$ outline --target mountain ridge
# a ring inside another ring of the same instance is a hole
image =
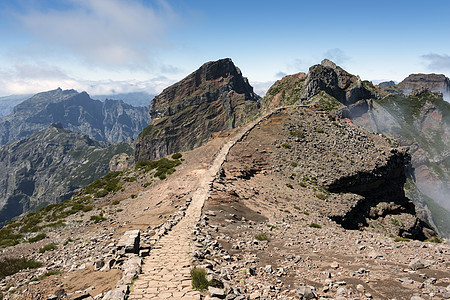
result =
[[[149,121],[148,108],[142,107],[135,108],[121,101],[109,100],[102,102],[98,100],[92,100],[86,92],[79,93],[74,90],[63,90],[59,88],[58,89],[37,94],[14,107],[13,111],[10,115],[0,118],[0,145],[2,145],[28,136],[35,132],[46,129],[51,123],[60,122],[66,128],[73,131],[83,132],[100,141],[105,141],[113,143],[127,140],[129,138],[136,138],[138,134],[146,125]]]

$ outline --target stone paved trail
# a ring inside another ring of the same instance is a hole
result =
[[[255,121],[237,134],[219,150],[215,160],[210,168],[202,172],[199,184],[192,196],[192,201],[186,212],[185,217],[166,235],[162,237],[151,251],[149,256],[145,259],[142,268],[142,273],[136,281],[130,294],[128,299],[200,299],[200,293],[192,289],[190,273],[191,265],[190,253],[191,251],[191,235],[196,224],[200,218],[203,206],[205,201],[209,195],[209,189],[214,179],[226,157],[230,149],[236,142],[241,137],[252,128],[259,121]]]

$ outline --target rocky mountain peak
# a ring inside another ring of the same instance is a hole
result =
[[[153,160],[174,152],[190,150],[208,140],[212,133],[226,129],[234,128],[247,122],[258,114],[260,103],[260,97],[254,93],[248,81],[230,59],[225,59],[205,63],[197,70],[180,81],[167,88],[159,95],[153,99],[150,112],[151,118],[151,123],[140,135],[136,147],[136,160]]]
[[[360,78],[349,73],[328,59],[324,59],[320,65],[316,65],[311,67],[305,82],[304,88],[300,98],[306,100],[316,95],[321,91],[325,92],[336,99],[344,105],[350,105],[362,99],[374,98],[374,94],[364,86]]]
[[[421,88],[426,88],[434,92],[450,93],[450,79],[442,74],[424,74],[418,73],[420,74],[412,74],[410,75],[397,85],[398,89],[402,90],[404,94],[416,89]]]
[[[288,76],[276,82],[268,91],[263,101],[263,108],[265,109],[282,105],[303,104],[320,106],[329,108],[326,110],[334,110],[344,105],[350,105],[360,100],[364,99],[377,98],[377,92],[375,87],[368,81],[362,81],[359,77],[349,73],[328,59],[324,59],[321,63],[310,67],[308,74],[300,73]]]
[[[175,114],[177,111],[177,107],[184,107],[183,102],[189,103],[188,97],[208,92],[214,92],[217,88],[222,87],[222,90],[231,91],[244,95],[246,99],[253,99],[257,100],[258,96],[253,91],[253,89],[248,82],[247,78],[243,77],[240,69],[236,67],[230,58],[226,58],[215,61],[208,62],[202,65],[199,69],[192,73],[182,80],[163,90],[161,94],[155,97],[152,101],[150,114],[152,119]]]

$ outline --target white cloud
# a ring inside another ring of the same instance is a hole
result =
[[[268,89],[272,86],[275,81],[268,81],[262,82],[254,81],[250,81],[250,83],[253,87],[255,93],[263,97],[266,93]]]
[[[344,52],[344,51],[338,48],[333,48],[335,49],[330,49],[325,52],[323,56],[323,58],[326,58],[330,60],[339,65],[347,61],[349,58]]]
[[[449,71],[450,69],[450,56],[446,54],[442,54],[442,55],[434,53],[433,53],[428,54],[420,56],[426,61],[426,64],[428,69],[434,71]]]
[[[31,94],[54,89],[60,87],[63,89],[75,89],[79,91],[85,91],[91,94],[110,94],[136,92],[146,92],[150,94],[157,94],[175,81],[165,77],[159,77],[144,81],[134,80],[103,80],[99,81],[93,80],[81,80],[70,77],[56,67],[42,63],[43,64],[16,64],[13,68],[7,69],[0,69],[0,96],[16,94]]]
[[[147,5],[142,1],[133,0],[129,1],[121,0],[70,0],[71,8],[58,10],[52,9],[41,9],[35,6],[30,8],[18,18],[27,32],[31,33],[36,40],[45,42],[50,49],[57,49],[64,55],[77,57],[88,64],[110,69],[148,69],[153,67],[152,56],[160,49],[168,45],[165,36],[171,25],[176,22],[177,17],[168,4],[162,1],[157,1],[158,5],[153,7]]]

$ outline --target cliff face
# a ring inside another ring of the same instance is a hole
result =
[[[243,203],[248,207],[253,202],[253,207],[263,205],[276,205],[284,201],[302,211],[314,212],[314,218],[330,218],[345,228],[373,231],[391,235],[424,240],[434,235],[433,230],[424,222],[417,217],[414,204],[405,195],[403,188],[406,178],[406,172],[410,163],[410,156],[406,149],[391,147],[388,139],[375,134],[371,134],[330,114],[305,108],[287,108],[263,121],[233,148],[223,166],[223,171],[219,180],[215,183],[211,201],[223,202],[228,206],[232,203]]]
[[[350,116],[353,122],[371,131],[378,132],[397,139],[400,145],[409,147],[412,157],[412,164],[414,171],[411,175],[415,182],[410,181],[409,188],[410,196],[426,210],[431,210],[433,218],[428,221],[435,223],[443,236],[450,237],[450,224],[448,217],[450,209],[450,204],[448,200],[450,176],[450,166],[449,162],[450,156],[449,148],[450,142],[450,104],[442,99],[442,95],[428,92],[418,94],[404,95],[390,95],[380,100],[367,102],[365,106],[360,105],[358,111],[350,109]],[[422,213],[426,215],[426,211]]]
[[[0,175],[0,224],[22,213],[70,198],[73,191],[90,183],[106,174],[109,170],[109,161],[115,154],[122,153],[132,154],[132,148],[127,144],[109,145],[103,142],[94,141],[84,134],[71,132],[59,124],[50,126],[47,130],[36,133],[25,139],[5,145],[0,148],[0,167],[2,171]]]
[[[253,118],[257,115],[260,103],[260,97],[256,95],[246,79],[230,59],[223,59],[218,61],[205,63],[197,70],[179,82],[167,88],[159,95],[153,99],[150,111],[151,119],[150,125],[139,135],[136,145],[136,157],[137,161],[148,160],[153,160],[174,152],[190,150],[204,143],[209,137],[211,133],[240,126]]]
[[[377,97],[376,89],[368,81],[361,81],[359,77],[352,75],[325,58],[320,65],[311,66],[307,75],[300,73],[288,76],[276,82],[268,91],[263,101],[263,108],[275,107],[280,105],[303,104],[318,104],[322,106],[337,108],[341,105],[350,105],[362,99],[368,99]]]
[[[416,89],[422,88],[426,88],[432,91],[436,92],[449,93],[450,91],[450,79],[445,76],[446,75],[440,74],[411,74],[396,86],[400,90],[404,93],[408,93]]]
[[[56,90],[40,93],[21,103],[14,107],[13,113],[0,119],[0,145],[1,145],[27,137],[36,132],[46,129],[50,124],[58,122],[71,131],[82,132],[97,140],[111,142],[111,143],[124,141],[130,138],[136,138],[138,133],[149,123],[148,108],[144,107],[135,107],[116,100],[107,100],[103,102],[96,100],[92,100],[86,92],[79,93],[74,90],[66,90],[56,89]]]

